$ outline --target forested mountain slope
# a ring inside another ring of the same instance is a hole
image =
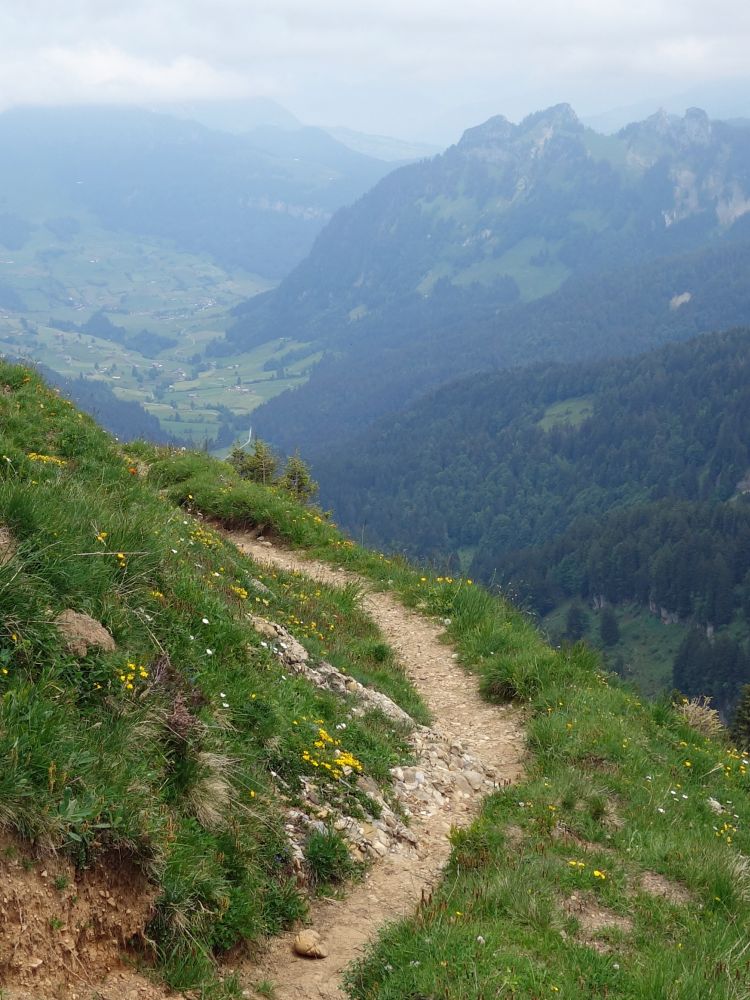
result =
[[[351,531],[392,548],[435,559],[438,565],[463,566],[480,579],[502,583],[543,616],[580,599],[592,606],[636,604],[668,622],[693,623],[704,630],[731,629],[733,643],[750,635],[750,449],[749,330],[704,336],[631,359],[598,363],[539,366],[516,371],[470,376],[447,385],[318,459],[316,467],[325,499]],[[744,651],[735,650],[681,685],[690,693],[712,693],[725,714],[750,674]],[[674,655],[652,647],[653,665],[641,664],[636,671],[652,690],[655,676],[663,677]],[[628,644],[620,650],[626,661],[638,653]]]
[[[308,257],[275,290],[238,308],[236,324],[219,350],[245,349],[279,335],[295,336],[332,352],[304,391],[285,396],[258,414],[264,430],[286,447],[293,438],[309,449],[315,442],[395,408],[394,403],[460,372],[556,357],[608,355],[628,350],[623,333],[641,337],[640,349],[707,329],[691,311],[715,306],[709,320],[716,327],[742,321],[727,302],[727,316],[719,316],[722,304],[700,285],[737,266],[733,260],[748,237],[750,134],[690,110],[682,120],[658,115],[605,138],[583,127],[569,107],[562,105],[529,117],[517,127],[499,117],[466,132],[461,141],[441,156],[396,170],[353,206],[338,213],[320,235]],[[725,253],[721,265],[710,253]]]
[[[399,305],[399,321],[383,327],[377,319],[359,321],[366,334],[349,352],[327,354],[312,373],[309,383],[269,402],[254,413],[254,424],[261,434],[289,451],[299,445],[311,459],[323,459],[332,441],[340,444],[383,416],[400,411],[415,403],[424,392],[465,374],[514,368],[542,361],[577,361],[637,354],[670,341],[686,339],[700,333],[746,323],[750,314],[750,243],[739,242],[611,272],[571,279],[557,292],[529,304],[496,309],[472,289],[461,292],[438,291],[425,303],[413,296]]]
[[[735,494],[750,464],[750,331],[741,329],[725,334],[708,335],[631,359],[585,364],[558,364],[463,378],[421,399],[413,408],[381,422],[337,454],[334,448],[316,464],[325,502],[332,503],[343,522],[355,530],[365,523],[370,537],[423,554],[449,553],[468,546],[478,550],[476,567],[489,577],[512,549],[544,543],[565,531],[579,516],[598,517],[611,509],[660,499],[727,500]]]

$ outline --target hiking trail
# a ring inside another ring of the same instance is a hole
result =
[[[342,900],[312,899],[309,926],[320,934],[329,950],[328,958],[318,960],[298,957],[292,950],[293,931],[271,940],[257,962],[243,964],[240,971],[252,997],[252,984],[264,981],[273,983],[277,1000],[339,1000],[345,995],[341,987],[343,970],[362,955],[384,924],[409,915],[438,882],[450,852],[448,836],[451,827],[466,825],[474,815],[487,788],[483,783],[469,789],[464,781],[465,792],[446,796],[442,808],[413,811],[410,828],[416,837],[416,846],[389,851]],[[362,594],[361,607],[378,626],[434,717],[431,729],[458,753],[478,761],[499,787],[518,780],[523,771],[524,741],[521,714],[514,706],[490,705],[480,697],[476,680],[457,663],[450,646],[441,640],[441,625],[401,605],[392,595],[374,590],[368,581],[354,573],[303,557],[245,532],[227,532],[230,541],[259,564],[302,574],[328,586],[339,587],[355,582]],[[429,769],[431,761],[427,759],[418,766]],[[432,764],[440,764],[431,753]]]

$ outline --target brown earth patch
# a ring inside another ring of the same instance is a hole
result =
[[[67,650],[74,656],[81,658],[86,656],[90,647],[101,649],[106,652],[114,651],[116,647],[113,637],[102,624],[98,622],[89,615],[69,609],[62,612],[55,621],[56,626],[64,638]]]
[[[607,802],[606,809],[602,821],[602,825],[608,830],[612,832],[618,831],[624,828],[625,822],[622,818],[612,802]]]
[[[0,979],[9,1000],[68,1000],[78,997],[88,1000],[93,994],[111,1000],[158,1000],[168,994],[135,975],[123,963],[123,955],[133,940],[141,937],[152,915],[155,890],[132,861],[115,854],[103,857],[90,868],[79,871],[66,859],[56,855],[31,859],[21,844],[6,836],[0,838]],[[116,992],[106,993],[106,982],[118,982]],[[132,989],[127,993],[122,986],[129,984]]]
[[[563,903],[563,909],[566,914],[575,918],[579,925],[580,930],[578,935],[582,941],[598,951],[603,952],[610,950],[608,943],[599,939],[600,934],[609,930],[614,930],[624,933],[629,933],[632,929],[632,921],[627,917],[620,915],[609,909],[600,905],[592,894],[575,892]]]
[[[618,773],[619,768],[615,763],[595,754],[589,754],[582,757],[579,761],[579,765],[582,770],[610,774]]]
[[[524,830],[519,826],[515,824],[508,824],[504,830],[505,837],[510,848],[515,849],[519,848],[523,843],[526,836]]]
[[[606,850],[602,845],[590,841],[582,837],[564,823],[558,822],[551,831],[551,836],[553,840],[566,844],[573,845],[587,851],[600,852]]]
[[[0,524],[0,566],[4,565],[10,561],[17,551],[17,546],[8,528],[4,525]]]
[[[673,904],[683,905],[692,901],[693,896],[687,888],[679,883],[670,880],[657,872],[647,871],[640,877],[640,888],[649,895],[665,899]]]

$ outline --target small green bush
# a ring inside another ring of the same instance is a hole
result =
[[[323,831],[313,830],[308,837],[304,852],[313,885],[320,887],[334,885],[351,877],[356,870],[356,865],[351,856],[346,844],[337,832],[330,828]]]

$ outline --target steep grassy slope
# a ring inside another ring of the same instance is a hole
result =
[[[144,465],[123,455],[105,434],[23,368],[0,367],[0,752],[5,762],[0,777],[0,824],[42,850],[61,849],[83,866],[114,851],[138,863],[158,887],[157,909],[147,935],[155,942],[162,971],[178,987],[210,981],[213,953],[278,929],[304,912],[283,824],[282,792],[295,799],[303,776],[315,773],[308,752],[322,730],[347,729],[343,746],[376,781],[387,779],[388,767],[405,758],[404,733],[377,713],[351,719],[347,703],[285,673],[272,646],[252,629],[248,609],[283,623],[315,652],[367,682],[371,671],[380,686],[422,720],[425,712],[368,620],[356,611],[353,593],[303,588],[294,578],[261,572],[216,533],[173,506],[142,480]],[[114,639],[109,648],[74,649],[59,626],[59,614],[72,610],[103,624]],[[352,782],[335,766],[327,772],[332,793],[356,811],[364,800]],[[279,506],[301,520],[312,516],[277,496]]]
[[[314,511],[304,511],[281,493],[240,481],[227,466],[203,456],[136,448],[126,457],[93,425],[20,368],[0,369],[2,556],[0,560],[0,747],[8,764],[0,776],[0,817],[4,828],[38,844],[61,847],[83,865],[114,847],[140,862],[158,887],[157,911],[149,931],[170,982],[232,992],[231,981],[210,988],[211,956],[234,943],[276,929],[302,912],[281,820],[282,797],[309,773],[310,742],[346,723],[345,747],[376,780],[385,781],[389,764],[403,757],[403,733],[378,715],[351,718],[346,704],[286,674],[246,617],[248,605],[289,626],[318,656],[323,652],[424,718],[413,692],[357,609],[354,593],[301,585],[299,578],[259,572],[195,514],[236,525],[259,526],[338,565],[346,565],[426,612],[448,620],[447,633],[489,700],[517,699],[529,708],[527,780],[490,797],[477,824],[454,837],[453,860],[442,886],[413,919],[389,929],[371,955],[349,978],[353,997],[515,997],[742,998],[750,995],[745,933],[750,911],[748,762],[716,736],[701,736],[670,703],[642,704],[631,691],[601,674],[596,658],[583,647],[550,650],[529,621],[467,580],[439,578],[356,547]],[[54,619],[67,608],[87,612],[110,629],[117,648],[78,656],[67,650]],[[330,781],[343,797],[355,795],[344,780]]]

